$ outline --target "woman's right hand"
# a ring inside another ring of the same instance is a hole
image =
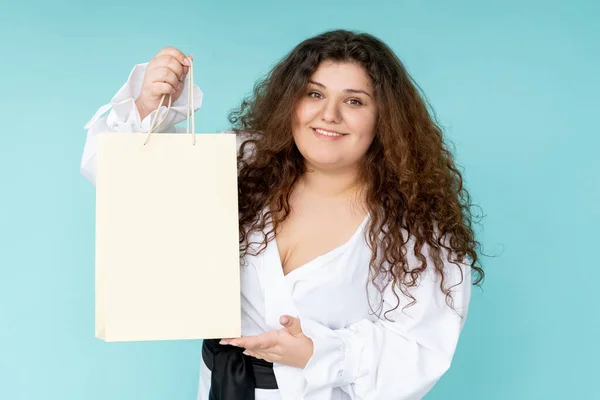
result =
[[[193,58],[190,56],[186,56],[179,50],[173,47],[165,47],[149,62],[145,73],[140,96],[135,101],[139,113],[142,120],[159,106],[162,96],[165,95],[164,106],[168,104],[168,95],[172,95],[172,103],[176,101],[181,95],[184,85],[184,80],[187,75],[190,64],[186,57]]]

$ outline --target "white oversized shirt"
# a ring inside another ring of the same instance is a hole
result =
[[[384,312],[394,308],[398,303],[389,285],[382,293],[369,280],[370,250],[364,238],[370,222],[368,216],[349,240],[344,244],[284,275],[276,240],[271,241],[260,255],[247,257],[247,264],[241,267],[242,335],[256,335],[266,331],[280,329],[279,317],[285,314],[299,317],[304,332],[314,342],[314,353],[306,367],[301,369],[274,363],[274,370],[279,390],[256,390],[256,400],[405,400],[422,399],[450,366],[467,313],[471,292],[471,276],[467,265],[462,265],[464,276],[454,264],[446,263],[447,287],[452,287],[453,308],[449,307],[439,287],[439,279],[429,267],[411,292],[418,303],[403,310],[410,301],[397,290],[401,301],[400,306],[384,316]],[[135,65],[127,81],[108,104],[101,107],[85,127],[88,132],[81,162],[81,172],[90,182],[95,182],[96,137],[98,133],[110,131],[129,132],[143,132],[149,129],[151,115],[141,121],[134,100],[140,93],[146,64]],[[181,132],[181,128],[173,126],[187,118],[187,81],[182,94],[172,106],[170,114],[157,131]],[[211,371],[202,363],[197,400],[207,400]],[[200,108],[203,94],[198,86],[193,86],[196,108]],[[409,267],[418,266],[410,248],[407,252]]]

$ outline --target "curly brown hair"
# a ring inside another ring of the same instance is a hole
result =
[[[261,233],[264,240],[258,251],[262,251],[273,237],[277,227],[290,214],[290,196],[295,185],[306,170],[304,161],[292,138],[295,106],[306,89],[310,77],[323,61],[352,62],[362,66],[372,80],[378,112],[375,137],[360,166],[360,175],[366,191],[366,206],[371,218],[366,239],[373,253],[370,264],[372,283],[381,274],[387,274],[391,281],[399,305],[398,287],[411,301],[409,306],[417,302],[408,290],[417,284],[419,276],[427,269],[427,257],[422,253],[425,247],[440,279],[440,288],[451,306],[450,287],[446,287],[447,273],[444,269],[443,254],[460,268],[463,279],[465,275],[461,265],[467,263],[475,276],[473,284],[479,284],[485,275],[479,264],[478,247],[473,229],[470,197],[463,184],[463,179],[424,98],[401,62],[388,46],[372,35],[336,29],[303,41],[276,65],[267,76],[256,84],[253,92],[228,116],[234,133],[245,136],[238,158],[239,177],[238,182],[240,238],[240,251],[242,259],[251,250],[250,234]],[[415,244],[411,248],[420,265],[407,265],[408,240]],[[249,148],[254,156],[247,157]]]

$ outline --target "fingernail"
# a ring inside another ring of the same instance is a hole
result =
[[[287,317],[283,317],[282,319],[282,323],[284,324],[288,324],[289,320]]]
[[[227,341],[223,340],[222,340],[218,343],[221,345],[227,345],[228,343]]]
[[[248,351],[244,351],[243,354],[249,356],[250,356],[249,352]]]
[[[186,66],[190,66],[190,62],[188,58],[186,58],[184,59],[184,63]]]

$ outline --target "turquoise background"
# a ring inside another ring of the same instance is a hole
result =
[[[600,399],[597,377],[600,354],[598,227],[600,220],[600,133],[598,127],[600,83],[600,3],[596,1],[408,1],[225,1],[125,2],[37,1],[7,3],[0,13],[0,101],[2,120],[0,142],[0,400],[195,399],[200,357],[200,341],[106,344],[94,338],[94,188],[78,173],[85,137],[84,124],[121,86],[135,63],[147,61],[161,48],[170,44],[196,56],[196,80],[205,93],[204,107],[196,114],[200,132],[227,129],[226,115],[278,59],[304,38],[334,28],[359,29],[377,35],[392,46],[428,96],[456,152],[475,202],[481,206],[486,216],[480,238],[485,244],[487,277],[483,290],[474,291],[471,311],[452,367],[426,399],[435,400]]]

